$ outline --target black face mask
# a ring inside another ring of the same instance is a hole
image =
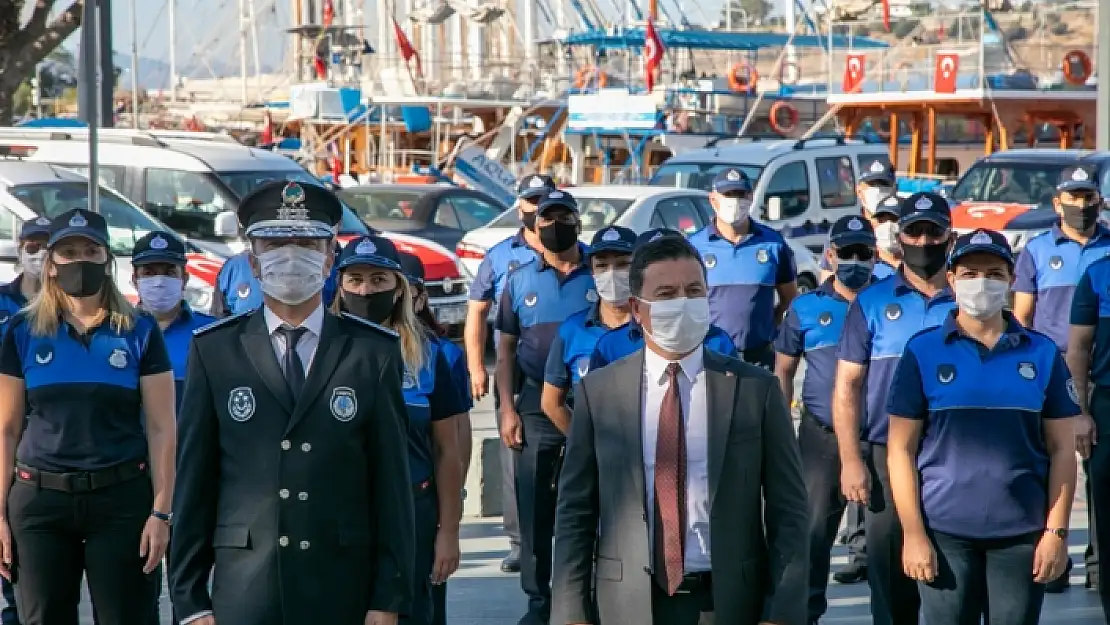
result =
[[[359,295],[344,291],[342,291],[342,303],[344,308],[348,313],[375,323],[383,324],[388,321],[392,313],[395,301],[393,291],[386,291],[365,295]]]
[[[66,264],[56,264],[57,274],[56,280],[59,287],[63,292],[72,297],[87,297],[98,294],[103,287],[107,278],[107,263],[99,263],[88,261],[79,261]]]
[[[903,264],[921,278],[927,279],[937,274],[945,265],[948,247],[948,242],[925,245],[910,245],[905,243],[901,243]]]
[[[1069,227],[1078,231],[1085,231],[1094,226],[1098,218],[1100,211],[1100,203],[1093,203],[1091,204],[1077,205],[1061,204],[1061,208],[1063,213],[1062,219],[1063,223]]]
[[[523,225],[526,229],[531,231],[535,231],[536,213],[535,211],[527,212],[529,211],[522,211],[522,218],[521,220]]]
[[[566,224],[557,222],[553,224],[541,227],[539,231],[540,240],[546,250],[557,254],[571,249],[578,242],[578,228],[576,224]]]

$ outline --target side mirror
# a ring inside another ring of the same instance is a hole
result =
[[[777,196],[772,196],[767,199],[767,206],[766,215],[768,221],[779,221],[782,217],[782,198]]]
[[[18,255],[19,247],[18,243],[10,240],[0,240],[0,261],[11,262],[18,262]]]
[[[236,238],[239,234],[239,224],[237,214],[233,211],[222,211],[215,216],[214,225],[214,236],[222,238]]]

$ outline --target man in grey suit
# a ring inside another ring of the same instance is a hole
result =
[[[551,625],[603,624],[708,625],[806,625],[807,569],[806,494],[792,421],[775,378],[767,371],[701,348],[709,325],[705,268],[696,252],[685,240],[665,236],[636,250],[630,270],[631,308],[645,335],[645,349],[587,375],[577,389],[560,484],[555,536]]]

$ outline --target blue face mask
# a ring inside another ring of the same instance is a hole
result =
[[[867,285],[871,278],[873,271],[873,267],[870,262],[866,262],[851,260],[840,260],[837,265],[836,272],[836,279],[847,288],[854,291],[862,288]]]

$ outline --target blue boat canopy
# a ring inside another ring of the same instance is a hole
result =
[[[26,119],[15,124],[16,126],[26,128],[86,128],[87,124],[79,119],[50,117]]]
[[[657,34],[667,48],[677,48],[715,50],[756,50],[769,47],[784,47],[790,43],[795,46],[819,48],[829,45],[828,36],[808,35],[795,35],[791,43],[789,35],[784,33],[720,32],[686,29],[657,29]],[[602,49],[635,48],[644,46],[644,28],[632,28],[613,33],[598,30],[574,33],[562,40],[563,45],[593,46]],[[834,34],[831,45],[835,48],[872,49],[889,47],[883,41],[862,37],[849,37]]]

